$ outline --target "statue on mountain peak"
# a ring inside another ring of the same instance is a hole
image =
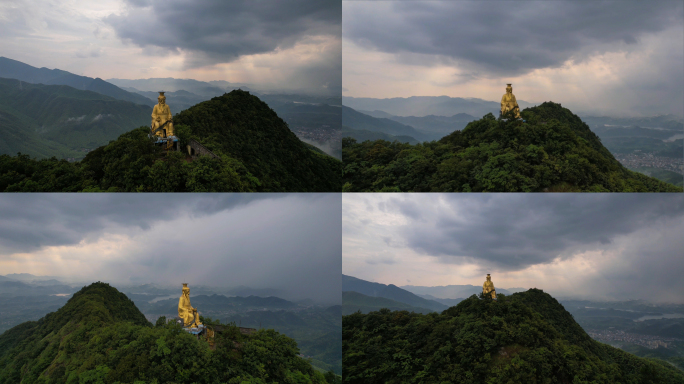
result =
[[[509,111],[513,110],[516,118],[521,118],[517,101],[515,97],[512,92],[512,84],[507,84],[506,91],[501,100],[501,115],[503,115]]]
[[[152,114],[151,130],[153,134],[162,138],[174,136],[172,117],[169,106],[165,103],[166,97],[163,91],[159,91],[158,104],[154,106]]]
[[[494,285],[492,281],[491,282],[491,278],[490,274],[487,274],[486,280],[483,285],[483,295],[486,296],[491,296],[492,299],[496,300],[496,294]]]
[[[183,327],[198,328],[203,325],[199,320],[199,315],[197,309],[192,307],[190,301],[189,292],[190,294],[190,289],[187,285],[187,283],[183,283],[182,294],[179,300],[178,309],[178,313],[179,317],[183,322]]]

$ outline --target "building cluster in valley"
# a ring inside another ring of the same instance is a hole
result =
[[[625,342],[642,346],[651,349],[655,349],[661,347],[668,348],[672,348],[674,342],[683,341],[682,339],[665,337],[650,335],[646,335],[631,333],[620,330],[615,330],[610,329],[606,330],[588,330],[587,333],[595,340],[609,344],[616,342]]]
[[[300,126],[292,127],[292,131],[295,133],[298,138],[317,142],[321,143],[336,142],[341,142],[341,131],[338,129],[334,129],[328,125],[322,125],[315,127],[310,127]]]
[[[643,167],[658,168],[679,173],[684,175],[684,158],[667,157],[657,156],[653,154],[644,152],[636,151],[629,154],[614,154],[615,158],[624,166],[630,168],[641,168]]]

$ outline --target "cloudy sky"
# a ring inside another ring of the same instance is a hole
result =
[[[384,98],[418,96],[472,97],[498,101],[505,92],[505,83],[512,83],[517,99],[536,103],[552,100],[577,111],[618,115],[649,115],[671,113],[682,117],[684,105],[684,3],[680,1],[522,1],[343,1],[343,96]]]
[[[341,198],[339,194],[170,194],[148,195],[114,194],[21,194],[0,196],[0,270],[2,274],[27,273],[68,278],[81,282],[104,281],[120,284],[178,284],[182,282],[219,287],[247,286],[254,288],[279,288],[298,298],[306,297],[330,303],[341,301]]]
[[[91,77],[132,79],[158,77],[190,78],[204,81],[221,80],[296,89],[319,90],[329,87],[339,89],[341,81],[341,1],[301,0],[278,1],[274,0],[109,0],[3,0],[0,4],[0,55],[38,67],[56,68]]]
[[[343,274],[385,284],[424,286],[436,286],[469,284],[481,286],[487,273],[491,273],[496,286],[502,288],[539,288],[558,296],[619,299],[664,299],[682,303],[684,260],[682,253],[684,246],[684,194],[343,194]]]

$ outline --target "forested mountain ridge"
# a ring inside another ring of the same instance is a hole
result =
[[[115,85],[101,79],[82,76],[58,69],[37,68],[10,58],[0,57],[0,77],[16,79],[25,82],[34,84],[57,85],[66,85],[81,90],[93,91],[119,100],[129,101],[138,104],[153,106],[155,102],[141,95],[123,90]]]
[[[94,191],[213,192],[244,191],[275,192],[333,192],[341,190],[341,162],[312,148],[298,139],[283,120],[261,100],[245,91],[237,90],[201,103],[174,116],[175,134],[180,138],[180,147],[184,150],[189,140],[196,140],[214,153],[218,157],[202,156],[191,158],[183,151],[164,153],[147,138],[149,128],[141,127],[123,134],[117,139],[88,153],[82,161],[74,163],[53,159],[33,160],[26,156],[12,157],[0,154],[0,191]]]
[[[339,191],[341,187],[341,162],[332,157],[313,151],[294,134],[283,120],[263,101],[246,91],[234,90],[229,93],[216,97],[183,111],[174,118],[174,124],[188,126],[190,131],[189,138],[195,138],[208,148],[218,154],[223,153],[242,162],[250,173],[260,180],[260,183],[271,191],[290,191],[294,192],[317,191]]]
[[[96,92],[79,90],[66,85],[47,85],[26,83],[15,79],[0,78],[0,154],[15,155],[19,152],[38,158],[48,158],[54,156],[60,158],[76,158],[83,157],[87,150],[106,145],[109,141],[134,127],[149,123],[152,109],[148,106],[120,100]]]
[[[559,104],[547,102],[539,106],[525,109],[521,113],[524,120],[497,119],[491,114],[470,123],[463,130],[454,132],[437,141],[414,145],[381,141],[357,143],[354,139],[343,139],[344,191],[353,192],[369,191],[458,192],[521,192],[525,191],[670,192],[682,191],[681,188],[629,170],[622,166],[602,144],[600,140],[579,117]]]
[[[224,326],[224,331],[216,334],[216,346],[213,350],[207,342],[181,330],[180,326],[159,319],[154,327],[125,295],[106,283],[94,283],[78,292],[61,308],[38,321],[24,323],[9,330],[0,336],[0,383],[244,383],[290,382],[325,383],[326,377],[313,369],[309,362],[299,357],[296,343],[291,339],[272,330],[261,330],[249,336],[244,335],[234,326]],[[203,319],[205,324],[215,324],[212,319]]]
[[[438,302],[420,297],[408,291],[391,284],[387,285],[379,283],[371,282],[350,276],[342,275],[342,291],[353,291],[367,296],[376,297],[380,297],[400,302],[412,307],[416,307],[420,309],[427,309],[435,311],[440,311],[449,307]]]
[[[553,297],[536,288],[510,296],[498,295],[498,300],[473,296],[442,312],[425,315],[400,311],[383,310],[366,314],[357,313],[343,317],[343,382],[355,383],[522,383],[684,383],[684,373],[662,361],[640,358],[610,346],[592,340]]]

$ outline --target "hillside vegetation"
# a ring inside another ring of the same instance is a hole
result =
[[[541,290],[532,289],[512,296],[498,295],[498,301],[473,296],[442,312],[425,315],[406,311],[391,311],[386,309],[368,314],[357,313],[343,317],[343,381],[347,383],[474,383],[625,383],[684,383],[684,373],[662,361],[641,358],[591,339],[556,300]]]
[[[339,191],[341,187],[341,162],[329,156],[313,150],[294,135],[287,126],[266,104],[247,92],[238,90],[199,104],[174,116],[175,130],[181,141],[181,149],[191,139],[197,140],[219,157],[202,156],[192,159],[183,152],[164,153],[147,138],[149,128],[141,127],[123,134],[107,145],[93,150],[80,162],[72,163],[54,158],[37,160],[25,155],[15,156],[0,155],[0,191],[135,191],[158,192],[268,191],[307,192]]]
[[[414,145],[379,140],[359,143],[349,138],[343,139],[344,183],[343,190],[350,192],[373,191],[413,191],[417,192],[438,191],[478,192],[482,191],[513,192],[531,191],[664,192],[683,191],[681,188],[629,170],[621,165],[602,144],[600,140],[580,118],[559,104],[547,102],[539,106],[525,109],[521,114],[525,121],[510,119],[497,119],[491,114],[470,123],[461,131],[457,131],[437,141]]]
[[[52,85],[32,84],[13,79],[0,78],[0,154],[15,155],[19,152],[38,158],[47,158],[52,157],[63,158],[70,157],[79,158],[84,156],[86,151],[106,144],[112,139],[140,125],[149,124],[151,111],[151,107],[117,99],[94,92],[80,90],[64,85]]]
[[[9,330],[0,336],[0,383],[235,383],[326,383],[326,376],[314,370],[310,363],[300,357],[296,343],[291,339],[272,330],[261,330],[250,336],[242,335],[237,327],[230,326],[216,337],[216,347],[213,351],[207,342],[181,330],[180,326],[166,323],[163,317],[153,327],[126,296],[105,283],[94,283],[75,294],[62,308],[38,321],[24,323]],[[210,319],[204,319],[209,324],[214,322]]]

